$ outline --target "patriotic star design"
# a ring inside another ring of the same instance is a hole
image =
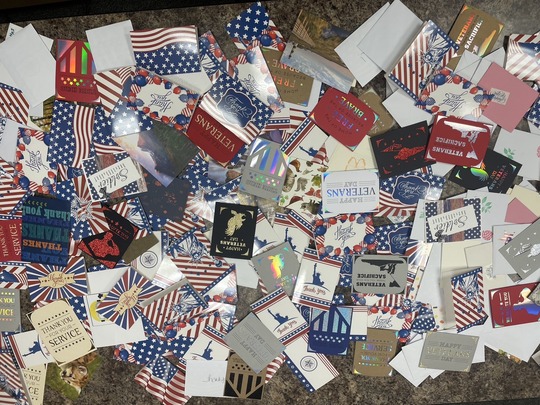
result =
[[[268,27],[269,21],[269,14],[260,1],[252,5],[233,20],[226,25],[227,32],[231,38],[236,38],[250,42],[258,38],[264,30]]]

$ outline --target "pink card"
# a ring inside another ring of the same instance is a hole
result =
[[[530,224],[538,219],[538,216],[531,211],[518,198],[514,198],[508,205],[506,213],[505,222],[516,224]]]
[[[536,91],[497,64],[492,63],[478,84],[494,96],[491,101],[484,111],[484,115],[506,130],[511,132],[515,129],[517,125],[535,101],[538,95]]]

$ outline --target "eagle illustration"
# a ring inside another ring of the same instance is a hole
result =
[[[232,217],[228,220],[227,224],[227,228],[225,232],[226,236],[232,236],[236,230],[241,228],[242,225],[245,220],[245,214],[243,213],[237,213],[236,211],[232,210],[231,211]]]

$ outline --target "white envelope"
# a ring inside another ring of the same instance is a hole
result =
[[[56,62],[36,31],[34,27],[30,24],[15,34],[9,39],[0,44],[0,59],[9,74],[16,83],[15,87],[22,90],[31,107],[36,106],[55,94]]]
[[[371,60],[386,72],[391,71],[396,62],[405,52],[421,29],[423,24],[422,20],[420,19],[399,0],[395,0],[384,12],[382,16],[377,20],[373,27],[363,38],[358,45],[359,49],[364,52],[367,56]]]
[[[516,130],[509,132],[501,128],[494,150],[499,153],[504,155],[522,164],[522,166],[518,174],[529,179],[536,180],[540,180],[540,160],[538,157],[538,152],[540,149],[540,136],[535,135],[524,131]]]
[[[133,66],[136,64],[130,36],[130,31],[134,31],[130,20],[120,22],[85,31],[89,43],[97,73],[122,67],[129,66]]]
[[[129,267],[120,267],[118,268],[111,269],[89,272],[87,272],[87,282],[89,293],[92,294],[108,293],[112,289],[128,268]]]
[[[461,57],[455,70],[455,73],[474,83],[478,83],[489,67],[492,63],[496,63],[501,66],[504,66],[505,54],[503,47],[498,49],[483,57],[477,55],[466,50],[464,52]]]
[[[7,39],[13,36],[14,34],[23,29],[23,27],[17,25],[12,23],[10,23],[6,34],[6,39]],[[45,45],[49,50],[50,51],[54,42],[54,40],[45,36],[41,35],[40,36],[41,39]]]
[[[367,34],[374,26],[391,4],[387,3],[367,20],[339,45],[335,49],[335,51],[360,84],[363,87],[375,77],[381,70],[367,55],[358,48],[358,45]]]
[[[427,121],[428,125],[431,125],[433,119],[432,115],[415,106],[415,101],[402,90],[397,90],[390,95],[387,99],[383,101],[383,105],[389,112],[395,120],[402,128],[422,121]]]

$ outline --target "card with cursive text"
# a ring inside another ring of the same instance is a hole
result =
[[[403,222],[394,224],[375,227],[374,234],[377,253],[382,254],[396,254],[401,255],[405,254],[407,246],[412,229],[412,222]]]
[[[398,256],[394,255],[388,256],[375,256],[366,255],[355,257],[353,266],[352,291],[358,293],[387,294],[400,294],[404,292],[406,287],[408,266],[406,256]]]
[[[466,199],[460,198],[456,198],[425,203],[426,215],[426,240],[428,243],[439,242],[453,242],[481,238],[481,198],[476,198]]]
[[[372,212],[377,210],[379,202],[379,177],[375,171],[365,170],[329,172],[323,173],[322,192],[322,217],[333,216],[340,213],[365,212]]]
[[[132,159],[127,157],[93,174],[87,176],[90,186],[96,190],[105,189],[107,193],[112,193],[126,186],[131,183],[140,180],[140,175]]]
[[[186,365],[185,384],[185,395],[189,397],[193,396],[210,397],[223,397],[228,363],[226,360],[212,360],[208,362],[204,362],[196,360],[188,360]]]
[[[21,261],[21,246],[22,218],[18,216],[9,216],[0,214],[0,262],[17,261]]]
[[[18,332],[21,326],[20,305],[20,291],[16,289],[10,289],[0,288],[0,332]]]
[[[442,370],[469,372],[479,339],[477,336],[470,336],[438,332],[428,332],[425,336],[424,343],[418,367]]]

